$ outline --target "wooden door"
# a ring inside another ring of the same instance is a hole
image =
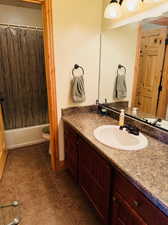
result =
[[[160,82],[162,74],[162,72],[165,50],[165,42],[167,35],[167,29],[163,28],[164,29],[160,29],[142,32],[141,40],[140,57],[141,57],[140,62],[140,67],[138,76],[137,91],[137,95],[136,93],[137,98],[136,103],[137,107],[139,107],[142,112],[149,113],[153,115],[156,115],[157,106],[159,90]]]
[[[127,202],[120,194],[116,192],[114,195],[112,203],[112,214],[111,225],[147,225],[141,217],[131,208]]]
[[[167,120],[166,116],[168,108],[168,46],[167,44],[166,50],[164,62],[163,72],[161,84],[161,89],[158,102],[157,117],[161,118],[165,118]]]
[[[4,128],[2,114],[2,110],[0,105],[0,178],[2,177],[3,171],[4,169],[7,156],[7,152],[4,133]]]

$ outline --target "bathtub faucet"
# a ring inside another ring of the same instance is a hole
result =
[[[20,223],[20,219],[18,217],[16,218],[10,223],[7,225],[18,225]]]

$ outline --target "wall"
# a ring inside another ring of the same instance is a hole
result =
[[[33,9],[29,8],[19,7],[4,5],[0,4],[0,23],[11,24],[20,25],[24,25],[33,26],[42,27],[42,14],[40,9]]]
[[[161,14],[166,12],[168,4],[166,1],[162,1],[162,5],[160,2],[155,8],[149,9],[145,12],[136,12],[130,17],[117,20],[102,19],[103,23],[102,24],[102,46],[101,69],[101,80],[100,93],[100,97],[101,103],[106,97],[109,102],[113,101],[113,93],[117,70],[118,64],[122,64],[126,66],[127,70],[127,74],[126,79],[127,83],[128,95],[125,100],[131,100],[132,87],[133,83],[134,69],[135,62],[137,41],[138,29],[138,22],[134,21],[140,21],[145,18],[154,17]],[[103,0],[103,12],[109,1],[107,0]]]
[[[117,68],[119,64],[121,64],[125,66],[127,70],[126,78],[127,88],[128,92],[127,97],[125,100],[130,100],[131,98],[134,71],[136,52],[137,39],[138,31],[138,25],[136,24],[130,24],[132,25],[122,26],[124,27],[109,30],[103,31],[102,36],[102,46],[101,69],[100,92],[100,100],[102,103],[106,97],[109,103],[110,102],[114,101],[113,96],[114,85],[115,83],[117,73]]]
[[[61,114],[61,108],[64,108],[76,105],[71,101],[70,90],[70,84],[72,77],[71,72],[74,64],[78,64],[83,66],[85,70],[86,101],[82,105],[95,104],[97,98],[99,66],[99,43],[101,24],[102,4],[102,0],[67,0],[69,1],[63,0],[59,1],[53,1],[53,12],[54,32],[55,54],[55,58],[57,78],[57,90],[58,104],[59,126],[59,138],[60,154],[60,158],[62,161],[64,157],[63,146],[63,130],[62,125],[60,120]]]
[[[58,106],[59,128],[59,138],[60,160],[64,160],[63,141],[63,127],[60,119],[61,117],[61,108],[64,108],[76,105],[71,101],[70,92],[70,83],[72,78],[71,71],[75,62],[81,65],[85,68],[86,74],[85,73],[86,91],[86,102],[80,105],[94,104],[98,96],[97,91],[98,85],[99,63],[99,50],[100,48],[99,37],[101,26],[103,19],[102,15],[104,10],[103,5],[109,0],[68,0],[70,1],[63,0],[59,1],[52,1],[53,5],[53,19],[54,33],[55,55],[55,60],[57,80],[57,96]],[[105,73],[105,67],[107,66],[112,69],[106,72],[111,79],[111,73],[113,73],[113,83],[114,77],[114,71],[119,62],[122,63],[128,67],[128,74],[127,81],[130,87],[133,80],[133,67],[135,55],[135,51],[137,32],[137,27],[127,27],[115,30],[107,31],[107,35],[105,38],[105,33],[103,34],[105,39],[107,38],[108,42],[105,48],[109,50],[103,56],[104,60],[108,58],[106,66],[102,68]],[[125,21],[114,25],[119,26],[131,22],[130,18],[129,21]],[[111,28],[114,26],[107,20],[107,27]],[[118,42],[118,34],[123,43]],[[105,30],[105,27],[101,28]],[[113,49],[110,52],[109,49]],[[129,97],[131,92],[129,91]],[[125,39],[126,36],[129,37]]]
[[[142,29],[145,30],[149,30],[158,29],[165,28],[165,26],[163,26],[155,24],[148,23],[146,22],[145,24],[145,21],[142,25]]]

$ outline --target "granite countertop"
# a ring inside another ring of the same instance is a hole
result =
[[[68,123],[80,134],[90,143],[96,147],[105,157],[109,159],[113,166],[119,169],[139,190],[143,192],[145,196],[149,199],[158,207],[168,216],[168,145],[165,144],[155,139],[150,137],[145,134],[148,139],[149,143],[148,147],[142,150],[132,152],[128,151],[124,151],[108,147],[98,142],[93,135],[94,129],[102,125],[117,124],[119,123],[117,121],[108,116],[103,116],[94,112],[82,112],[78,111],[68,114],[66,114],[61,118]]]

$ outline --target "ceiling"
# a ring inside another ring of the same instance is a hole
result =
[[[168,17],[162,17],[160,18],[152,21],[153,25],[154,24],[165,26],[168,26]]]
[[[40,4],[30,3],[24,2],[21,0],[0,0],[0,4],[9,5],[20,7],[32,8],[36,9],[40,9],[41,8]]]

